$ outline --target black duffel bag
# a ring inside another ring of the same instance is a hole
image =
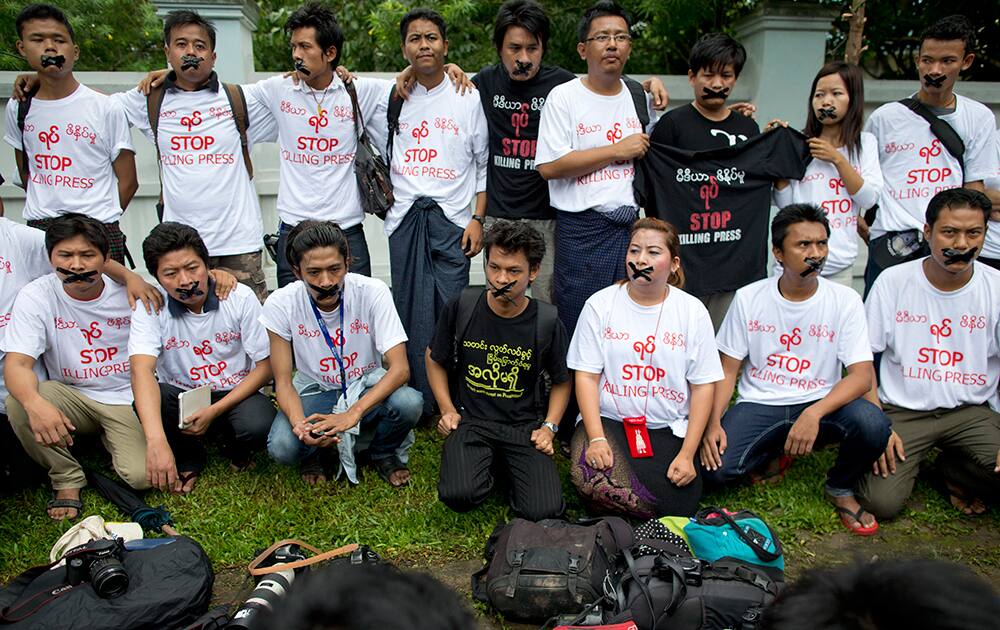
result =
[[[573,523],[557,519],[547,519],[537,522],[517,518],[495,529],[486,545],[484,556],[488,565],[472,576],[472,592],[476,600],[487,602],[507,618],[540,622],[559,615],[578,613],[603,597],[603,586],[616,553],[632,544],[632,528],[622,519],[614,517],[578,521]]]
[[[113,598],[99,597],[89,576],[75,585],[69,583],[66,566],[52,568],[53,564],[31,568],[14,579],[0,594],[0,625],[16,628],[57,628],[65,630],[172,630],[185,627],[207,611],[211,596],[214,577],[209,559],[198,543],[184,536],[173,538],[140,540],[127,543],[121,557],[121,565],[128,577],[123,593]],[[102,563],[95,570],[107,569]],[[98,581],[107,575],[96,574]]]
[[[632,619],[640,630],[721,630],[733,628],[748,630],[758,626],[761,611],[771,603],[784,586],[783,575],[780,571],[763,567],[732,558],[722,558],[712,563],[691,557],[689,553],[663,541],[642,540],[619,556],[613,579],[613,611],[605,615],[605,620],[610,623]],[[644,549],[657,548],[657,553],[639,555],[640,546]]]

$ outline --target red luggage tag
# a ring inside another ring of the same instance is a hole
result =
[[[644,415],[637,417],[627,417],[623,419],[626,436],[632,457],[635,458],[646,458],[654,456],[646,424],[646,419]]]

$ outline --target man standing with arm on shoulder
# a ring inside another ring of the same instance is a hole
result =
[[[960,187],[984,191],[983,180],[997,174],[997,150],[992,142],[997,119],[985,105],[955,93],[954,88],[961,72],[969,69],[974,61],[974,30],[968,19],[960,15],[953,15],[940,20],[924,31],[916,58],[921,89],[903,102],[892,102],[881,106],[871,114],[864,128],[878,139],[879,160],[885,181],[879,208],[869,234],[869,257],[865,275],[866,297],[875,280],[884,269],[899,263],[927,256],[930,250],[922,237],[927,200],[941,190]],[[937,133],[928,119],[935,121],[945,136],[958,136],[950,142]]]
[[[117,222],[138,188],[132,144],[125,115],[112,99],[79,83],[74,76],[73,67],[79,56],[72,27],[61,10],[48,4],[32,4],[22,10],[16,20],[18,52],[37,73],[34,94],[21,103],[12,98],[7,102],[4,140],[13,147],[26,193],[24,216],[30,226],[44,230],[58,216],[69,213],[80,213],[93,217],[105,225],[111,244],[110,258],[120,263],[125,263],[125,238]]]
[[[129,343],[130,371],[136,409],[145,430],[148,451],[147,464],[152,484],[160,489],[189,494],[208,459],[201,439],[210,432],[224,435],[223,450],[237,471],[248,468],[253,451],[263,450],[276,411],[268,398],[258,391],[271,380],[268,338],[260,322],[261,306],[250,289],[240,284],[226,300],[218,300],[208,269],[209,252],[195,229],[179,223],[165,222],[154,228],[142,245],[147,269],[161,284],[168,307],[153,315],[140,310],[133,317]],[[205,385],[211,386],[210,406],[181,419],[180,394]]]
[[[643,129],[632,93],[621,77],[631,49],[630,18],[615,2],[600,1],[586,11],[578,28],[578,53],[588,66],[587,77],[567,82],[552,89],[543,109],[539,126],[536,165],[541,176],[548,181],[551,202],[557,211],[554,274],[554,290],[560,318],[571,336],[585,302],[593,293],[625,277],[624,260],[632,225],[638,215],[638,205],[632,187],[635,171],[634,159],[642,157],[649,148],[649,138]],[[646,98],[645,103],[650,121],[655,117]]]
[[[888,268],[876,281],[865,304],[873,352],[882,353],[876,390],[869,391],[869,399],[881,405],[892,423],[893,433],[884,454],[860,486],[861,503],[879,518],[891,518],[900,511],[911,492],[923,458],[934,448],[942,449],[936,461],[952,505],[970,516],[987,511],[986,502],[1000,500],[1000,421],[997,389],[1000,378],[1000,273],[975,260],[982,247],[991,206],[988,198],[979,191],[960,188],[940,192],[928,202],[923,236],[930,248],[930,256]]]

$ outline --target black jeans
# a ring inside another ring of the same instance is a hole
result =
[[[207,463],[207,456],[202,439],[212,434],[221,436],[223,453],[236,465],[241,466],[246,464],[254,452],[265,449],[268,434],[277,410],[269,399],[260,392],[256,392],[239,403],[228,412],[214,420],[206,434],[202,436],[192,436],[184,433],[178,428],[179,405],[179,395],[185,390],[168,384],[160,383],[161,407],[161,417],[168,442],[174,455],[178,472],[201,472]],[[225,396],[228,391],[212,391],[211,396],[213,404]]]

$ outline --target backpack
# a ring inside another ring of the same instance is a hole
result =
[[[701,510],[683,526],[683,532],[695,556],[711,562],[723,557],[732,557],[748,563],[773,568],[783,572],[784,562],[782,546],[776,532],[758,516],[749,510],[742,510],[732,513],[717,507],[708,507]]]
[[[642,84],[624,75],[623,74],[622,79],[630,93],[636,113],[642,129],[643,133],[645,133],[650,121],[646,94]]]
[[[543,368],[541,360],[543,343],[553,338],[558,319],[558,312],[555,306],[541,300],[535,300],[538,306],[535,322],[535,330],[534,347],[538,357],[538,381],[535,388],[535,408],[540,420],[546,416],[547,393],[551,388],[551,378]],[[465,336],[479,302],[486,294],[481,288],[467,287],[462,292],[458,300],[452,351],[452,364],[450,389],[453,397],[457,395],[459,384],[459,372],[458,355],[460,340]]]
[[[608,517],[571,523],[561,519],[546,519],[536,523],[518,518],[496,527],[485,546],[484,555],[487,564],[472,576],[472,593],[476,600],[489,603],[504,616],[511,619],[543,621],[557,615],[577,613],[603,598],[603,587],[616,553],[632,544],[633,536],[631,527],[621,518]]]
[[[247,136],[247,131],[250,124],[245,96],[241,86],[237,84],[222,83],[221,85],[227,97],[240,140],[244,162],[249,177],[252,181],[254,174]],[[158,142],[158,126],[161,108],[165,93],[165,88],[163,84],[151,89],[147,97],[147,117],[153,137],[153,143],[156,150],[159,176],[161,185],[161,190],[156,208],[158,219],[162,222],[164,207],[163,203],[161,154]]]
[[[68,583],[66,567],[52,567],[57,563],[31,568],[13,580],[0,594],[0,623],[15,628],[59,628],[63,630],[103,630],[107,629],[154,630],[182,628],[196,620],[209,608],[214,578],[210,561],[198,543],[188,537],[139,540],[126,543],[122,565],[130,577],[126,593],[112,600],[99,597],[89,580],[74,586]]]
[[[399,133],[399,118],[404,100],[396,94],[394,89],[390,93],[387,109],[387,143],[385,160],[387,167],[391,165],[393,142],[394,144],[394,136]]]

